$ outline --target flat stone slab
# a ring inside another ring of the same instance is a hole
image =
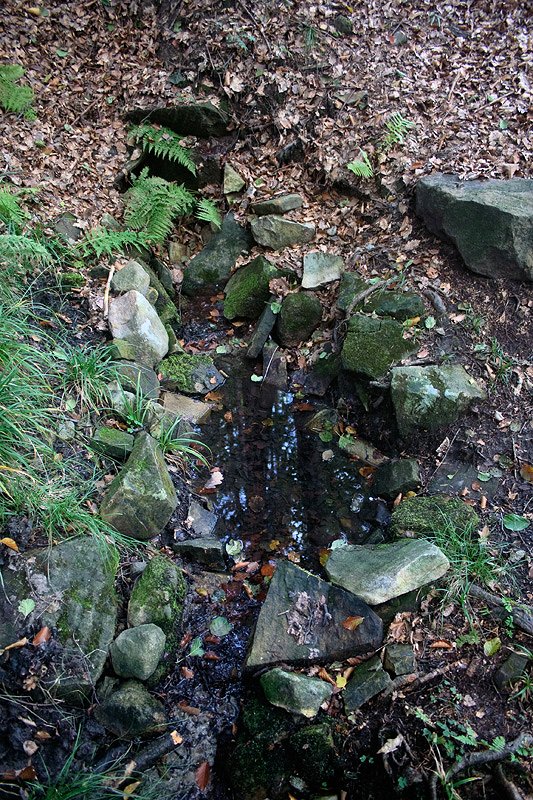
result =
[[[112,335],[115,339],[124,340],[134,347],[140,360],[147,366],[152,367],[160,361],[168,352],[169,340],[167,332],[156,311],[146,298],[138,291],[132,290],[110,301],[108,322]]]
[[[411,491],[415,491],[420,486],[421,480],[419,465],[416,459],[394,459],[387,462],[378,468],[374,476],[374,480],[372,485],[373,493],[381,497],[389,499],[393,499],[399,495]]]
[[[403,539],[395,542],[375,545],[346,545],[333,549],[325,567],[325,571],[332,582],[357,595],[370,605],[374,606],[418,588],[443,576],[449,568],[449,561],[439,548],[425,539]]]
[[[260,682],[267,699],[271,704],[283,708],[292,713],[296,713],[311,719],[317,715],[322,704],[331,697],[333,687],[321,679],[310,677],[278,668],[274,668],[261,676]]]
[[[303,200],[301,196],[297,194],[286,194],[253,203],[250,208],[252,212],[259,216],[266,215],[277,215],[286,213],[286,212],[300,208],[303,204]]]
[[[460,181],[456,176],[437,174],[420,179],[416,189],[416,213],[422,217],[428,229],[442,238],[452,241],[458,249],[468,268],[479,274],[497,278],[533,281],[533,180],[528,179]]]
[[[251,220],[251,228],[253,237],[257,243],[274,250],[279,250],[297,244],[306,243],[311,242],[315,235],[315,226],[310,223],[304,223],[294,222],[277,215],[266,215]]]
[[[302,288],[310,289],[315,288],[340,279],[344,266],[343,259],[339,256],[319,251],[315,251],[305,254],[303,261],[303,271]]]
[[[245,664],[248,669],[279,664],[305,664],[340,660],[376,649],[380,646],[382,639],[382,621],[360,598],[321,579],[287,561],[280,561],[273,576],[266,598],[259,615],[251,648]]]
[[[423,367],[417,366],[397,367],[392,370],[391,393],[399,431],[402,436],[408,435],[411,431],[420,428],[432,430],[452,423],[477,399],[485,399],[485,393],[463,367],[459,365],[431,366]]]
[[[167,523],[177,505],[177,496],[166,466],[162,452],[156,441],[146,433],[142,432],[136,436],[134,447],[127,462],[108,487],[100,507],[100,516],[117,530],[127,536],[141,540],[147,540],[157,535]]]
[[[226,568],[224,553],[225,552],[223,543],[214,537],[210,536],[199,536],[201,537],[188,539],[180,541],[173,541],[172,546],[173,551],[181,556],[185,556],[194,562],[200,564],[209,569],[216,571],[224,572]]]
[[[199,425],[206,423],[209,419],[214,405],[172,392],[164,392],[161,397],[161,403],[165,411],[175,414],[177,418],[183,419],[192,424]]]
[[[359,709],[362,705],[375,696],[386,689],[391,685],[392,681],[388,674],[383,668],[379,656],[376,656],[361,664],[355,667],[349,682],[344,693],[344,702],[345,712],[348,714]]]

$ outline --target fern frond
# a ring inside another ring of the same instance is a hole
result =
[[[110,230],[103,228],[99,228],[88,232],[82,240],[76,245],[85,257],[95,256],[100,259],[103,256],[112,257],[122,253],[128,247],[145,247],[149,244],[147,238],[142,232],[129,230],[119,231]]]
[[[372,165],[369,160],[368,155],[364,150],[360,149],[359,153],[359,157],[350,162],[346,165],[347,169],[353,172],[356,176],[368,179],[372,177],[374,173]]]
[[[219,230],[223,222],[221,216],[214,202],[205,198],[197,201],[195,216],[200,220],[213,224]]]
[[[26,219],[26,214],[21,207],[17,199],[16,195],[9,191],[0,189],[0,221],[9,227],[14,227],[19,230],[22,228]]]
[[[175,161],[187,169],[194,175],[196,175],[196,165],[193,160],[190,151],[181,145],[181,137],[173,131],[164,127],[157,127],[147,124],[144,124],[133,127],[129,134],[135,141],[141,143],[143,148],[157,156],[171,161]]]
[[[405,136],[409,130],[415,126],[415,123],[403,117],[400,112],[395,112],[390,116],[385,125],[387,132],[384,138],[384,143],[385,147],[390,147],[395,144],[399,144],[403,143]]]
[[[13,274],[17,274],[22,272],[31,267],[40,267],[50,263],[51,259],[50,253],[45,246],[31,238],[23,235],[9,233],[9,234],[0,235],[0,261],[4,275],[6,268]]]
[[[147,177],[147,170],[143,170],[126,194],[127,203],[124,215],[124,219],[129,228],[143,232],[149,242],[154,244],[163,242],[172,229],[174,220],[177,216],[183,216],[192,212],[195,205],[194,197],[184,186],[171,183],[159,177]]]
[[[19,85],[15,82],[24,75],[24,69],[18,65],[5,65],[0,67],[0,107],[9,112],[20,113],[24,112],[27,118],[36,118],[31,108],[34,98],[34,93],[30,86]]]

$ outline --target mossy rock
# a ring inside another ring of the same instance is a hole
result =
[[[162,360],[158,367],[168,388],[188,394],[204,394],[215,389],[224,382],[224,378],[214,365],[213,360],[207,355],[199,354],[177,353]]]
[[[425,313],[425,305],[420,295],[411,292],[391,291],[383,291],[370,296],[364,306],[365,312],[372,312],[380,316],[393,318],[399,321],[403,321],[417,317],[422,317]]]
[[[390,319],[378,319],[360,314],[355,314],[349,320],[347,333],[342,351],[342,360],[343,368],[348,371],[362,374],[372,379],[376,380],[382,377],[398,362],[414,351],[416,346],[413,340],[404,339],[404,329],[400,322]]]
[[[281,345],[287,347],[294,346],[307,339],[320,323],[322,318],[322,306],[316,295],[300,292],[287,295],[283,301],[277,324],[277,333]]]
[[[269,281],[279,274],[277,268],[263,256],[258,256],[254,260],[237,270],[228,281],[225,292],[226,296],[224,303],[224,316],[230,320],[239,317],[250,319],[257,319],[262,312],[270,296]]]
[[[472,507],[466,504],[461,499],[444,496],[432,496],[430,497],[414,497],[405,500],[393,510],[391,522],[391,530],[394,535],[401,536],[408,532],[412,532],[419,536],[433,537],[435,530],[443,530],[448,526],[452,526],[459,531],[471,530],[476,529],[480,522],[479,517]]]
[[[330,721],[318,724],[309,725],[296,732],[289,738],[289,745],[295,756],[295,766],[298,773],[308,784],[317,788],[322,784],[330,782],[333,778],[338,765],[338,756],[333,735],[333,727]]]
[[[130,627],[151,623],[159,626],[168,637],[172,635],[180,621],[183,613],[183,604],[187,589],[182,571],[168,559],[163,556],[157,555],[149,563],[133,587],[128,606],[128,623]]]
[[[347,311],[356,296],[369,287],[368,283],[354,273],[348,272],[344,272],[341,277],[339,287],[339,291],[336,305],[339,310],[343,311]]]

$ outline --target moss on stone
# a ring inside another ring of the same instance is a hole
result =
[[[287,295],[284,300],[279,315],[277,326],[277,330],[280,342],[284,346],[294,346],[307,339],[320,323],[322,316],[322,306],[316,295],[300,292]]]
[[[419,316],[422,316],[425,312],[425,305],[420,295],[412,292],[390,291],[384,290],[374,295],[370,296],[364,306],[365,312],[373,312],[380,316],[391,317],[397,320],[402,321]]]
[[[383,377],[392,366],[413,351],[416,346],[413,339],[407,340],[403,337],[404,329],[400,322],[390,319],[378,319],[360,314],[356,314],[349,319],[348,330],[342,350],[342,363],[345,370],[362,374],[375,380]]]
[[[173,630],[181,619],[183,612],[183,604],[187,589],[182,571],[167,558],[158,555],[151,560],[137,581],[131,593],[128,609],[128,622],[130,626],[151,623],[158,625],[168,637],[172,635]]]
[[[237,317],[252,319],[258,318],[262,312],[270,296],[269,281],[279,274],[278,269],[263,256],[258,256],[254,260],[237,270],[228,281],[226,288],[226,298],[224,304],[224,315],[227,319],[231,320]]]
[[[302,778],[311,785],[316,787],[320,784],[329,782],[333,777],[338,763],[337,754],[332,731],[334,725],[327,721],[322,723],[304,727],[290,737],[289,744],[295,755],[295,766]]]
[[[413,532],[418,535],[431,537],[437,529],[441,530],[450,525],[462,532],[468,529],[477,527],[480,521],[478,516],[474,509],[457,498],[436,495],[428,497],[414,497],[403,501],[392,513],[391,528],[392,533],[398,536],[403,534],[407,531]]]
[[[195,392],[195,373],[200,368],[213,368],[213,361],[209,356],[200,354],[179,353],[174,355],[169,356],[161,361],[158,368],[165,379],[175,385],[179,391],[191,394]]]

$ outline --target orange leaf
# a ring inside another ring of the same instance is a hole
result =
[[[0,543],[4,544],[7,547],[17,552],[19,551],[18,545],[16,543],[13,539],[8,537],[3,537],[5,538],[0,539]]]
[[[174,731],[170,732],[170,736],[172,740],[175,745],[181,744],[183,742],[183,738],[176,730],[172,730]]]
[[[210,766],[208,762],[204,760],[197,769],[195,775],[197,785],[199,789],[203,792],[207,787],[209,783],[210,777]]]
[[[264,577],[270,577],[274,574],[275,570],[275,566],[271,564],[267,563],[268,564],[264,564],[261,568],[261,575]]]
[[[28,643],[28,639],[24,637],[24,638],[21,639],[13,643],[8,645],[0,650],[0,654],[1,653],[8,651],[12,649],[20,648],[24,646]]]
[[[369,466],[364,466],[360,468],[359,468],[358,472],[362,477],[367,478],[375,472],[375,467]]]
[[[32,643],[35,647],[45,643],[50,639],[51,635],[51,630],[47,626],[43,626],[40,630],[33,638]]]
[[[323,566],[324,566],[331,554],[330,550],[326,548],[321,548],[319,552],[319,561],[322,567]]]
[[[201,714],[201,710],[199,708],[188,705],[185,701],[179,701],[178,706],[181,711],[192,716],[198,716]]]
[[[520,473],[522,478],[529,483],[533,483],[533,466],[527,464],[523,464],[520,469]]]
[[[348,616],[342,623],[342,627],[348,630],[353,631],[364,621],[364,617],[358,616]]]
[[[430,648],[433,649],[453,649],[453,644],[447,641],[443,640],[438,640],[436,641],[431,643]]]

